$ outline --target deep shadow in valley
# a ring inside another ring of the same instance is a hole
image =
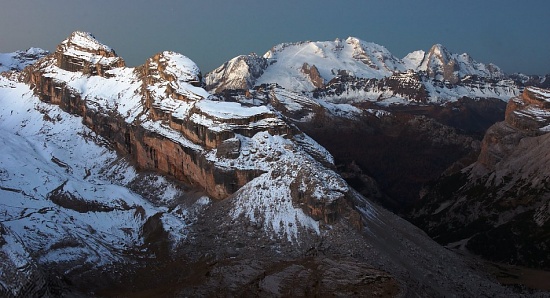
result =
[[[339,171],[349,184],[365,195],[376,199],[379,203],[393,211],[400,214],[415,203],[424,184],[437,178],[458,160],[462,166],[474,161],[479,151],[479,143],[486,129],[496,122],[503,120],[506,103],[498,99],[479,101],[467,98],[463,98],[456,102],[441,106],[430,105],[392,106],[383,109],[392,113],[384,116],[367,115],[358,121],[317,114],[311,123],[298,123],[298,126],[333,154]],[[373,104],[365,104],[364,108],[375,108]]]

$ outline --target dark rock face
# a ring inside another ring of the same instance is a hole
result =
[[[493,125],[487,132],[482,142],[481,151],[476,163],[454,174],[444,176],[425,189],[422,200],[411,216],[416,224],[420,226],[441,243],[447,244],[465,239],[466,247],[476,253],[493,260],[546,269],[550,268],[550,260],[545,252],[550,245],[550,239],[546,236],[550,230],[548,207],[550,201],[548,175],[550,135],[544,129],[550,121],[546,105],[549,91],[530,87],[525,90],[522,95],[511,100],[508,104],[505,121]]]
[[[51,294],[51,290],[45,275],[32,258],[22,242],[8,231],[5,226],[0,223],[0,247],[7,245],[13,246],[7,250],[12,250],[11,255],[7,255],[4,250],[0,250],[0,269],[2,280],[0,284],[0,296],[5,297],[49,297]],[[10,244],[4,237],[12,237]]]
[[[216,156],[218,157],[222,157],[226,158],[233,159],[238,157],[240,153],[240,143],[239,139],[234,138],[236,139],[228,139],[222,142],[217,148]]]

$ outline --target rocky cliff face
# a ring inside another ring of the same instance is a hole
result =
[[[182,180],[197,184],[205,188],[213,197],[222,198],[226,197],[259,173],[258,171],[223,169],[217,169],[202,156],[202,145],[213,148],[226,139],[235,137],[231,129],[210,130],[203,122],[180,118],[172,115],[174,111],[166,102],[174,103],[193,103],[188,107],[191,113],[199,109],[192,106],[195,100],[207,94],[198,87],[194,87],[202,81],[197,67],[178,73],[174,66],[182,57],[172,53],[165,53],[154,56],[142,67],[142,73],[136,72],[131,79],[143,81],[140,88],[144,98],[142,114],[149,112],[151,121],[165,121],[168,127],[173,127],[195,142],[198,146],[186,146],[179,141],[176,133],[172,138],[152,129],[148,130],[147,125],[154,126],[153,122],[137,125],[126,120],[124,115],[118,114],[107,107],[91,106],[78,90],[70,86],[71,80],[64,81],[56,77],[54,67],[60,66],[58,71],[67,70],[66,75],[89,75],[105,76],[110,68],[114,67],[123,60],[113,57],[114,51],[108,51],[106,46],[98,45],[96,40],[83,41],[81,33],[75,33],[60,45],[55,54],[26,70],[26,81],[33,86],[36,93],[44,101],[59,105],[68,112],[82,116],[86,125],[101,135],[114,142],[118,149],[133,156],[140,168],[158,170]],[[79,50],[84,53],[83,45],[92,45],[86,55],[72,56],[73,51],[69,46],[75,46],[74,37],[79,37]],[[249,126],[246,118],[233,120],[236,122],[241,121],[244,133]],[[270,116],[259,113],[250,117],[265,118]],[[210,121],[219,120],[222,124],[225,119],[220,120],[208,114]],[[199,89],[199,96],[188,89]],[[104,58],[108,59],[113,58],[109,63],[103,63]],[[231,117],[225,124],[230,125]],[[92,37],[84,35],[88,40]]]
[[[550,111],[548,107],[550,91],[529,86],[521,95],[510,100],[507,107],[505,121],[493,125],[485,135],[477,162],[459,172],[441,178],[427,189],[419,208],[414,213],[415,222],[442,243],[461,241],[465,247],[490,259],[549,269],[550,261],[544,252],[549,244],[547,234],[550,227],[548,208],[550,200],[548,185],[548,146],[549,136],[547,132],[550,119]]]

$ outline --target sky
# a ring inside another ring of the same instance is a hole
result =
[[[454,53],[468,53],[479,62],[495,64],[507,73],[550,74],[550,0],[360,0],[283,0],[273,1],[251,0],[71,0],[0,0],[0,52],[11,52],[36,46],[53,52],[58,44],[76,30],[91,32],[99,41],[111,47],[131,66],[140,65],[157,52],[169,50],[181,53],[195,61],[203,73],[207,73],[233,57],[253,52],[262,55],[275,45],[285,42],[333,40],[350,36],[382,45],[399,58],[415,50],[427,50],[438,42]]]

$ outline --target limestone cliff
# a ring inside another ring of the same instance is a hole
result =
[[[260,160],[278,160],[272,156],[256,154],[246,150],[247,141],[261,132],[291,140],[298,131],[289,126],[266,106],[246,106],[239,103],[218,101],[203,89],[202,75],[195,63],[183,55],[168,51],[159,53],[148,59],[145,64],[134,69],[124,67],[124,62],[108,47],[100,43],[89,33],[75,32],[58,46],[57,51],[25,70],[23,80],[34,88],[35,92],[43,101],[58,105],[66,111],[83,117],[83,122],[94,131],[109,140],[118,151],[131,156],[139,168],[158,171],[204,189],[211,197],[224,200],[250,181],[273,168],[268,165],[258,166]],[[319,219],[333,221],[337,213],[336,205],[330,200],[324,208],[318,206],[303,210]],[[229,140],[234,140],[231,154],[224,153]],[[242,164],[242,158],[257,160],[246,165]],[[318,199],[303,198],[304,202],[312,203]],[[291,149],[300,145],[291,142],[287,147]]]

